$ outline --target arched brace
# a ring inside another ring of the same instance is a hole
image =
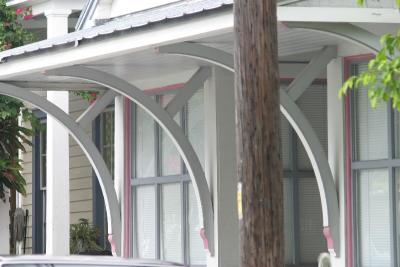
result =
[[[55,119],[65,127],[71,135],[78,143],[89,160],[99,180],[103,195],[107,213],[109,239],[112,246],[114,256],[115,255],[120,255],[121,235],[121,217],[119,205],[111,176],[107,167],[100,153],[89,137],[85,132],[69,115],[52,103],[36,94],[18,87],[5,83],[0,83],[0,94],[10,96],[29,103],[37,107]]]
[[[78,78],[96,83],[106,87],[118,93],[127,97],[148,113],[161,127],[171,139],[178,150],[186,166],[194,186],[196,196],[201,208],[200,210],[206,237],[205,246],[213,257],[214,253],[214,215],[210,192],[202,166],[192,146],[179,125],[173,119],[166,110],[163,109],[158,103],[148,96],[141,90],[133,85],[113,75],[97,70],[81,66],[72,66],[46,71],[46,75],[62,76]]]
[[[284,24],[290,28],[306,29],[319,32],[326,34],[332,35],[351,42],[364,47],[370,50],[371,52],[376,53],[381,49],[380,38],[368,31],[356,26],[349,23],[341,23],[301,22],[285,22]]]
[[[316,178],[319,190],[322,208],[323,222],[324,227],[323,232],[327,241],[327,247],[331,254],[338,256],[340,249],[340,233],[339,210],[337,194],[332,173],[324,151],[319,139],[308,120],[300,109],[284,90],[280,90],[280,108],[282,113],[289,122],[297,134],[303,145],[311,162]]]
[[[339,229],[340,223],[339,214],[338,197],[331,170],[326,156],[315,132],[303,113],[289,96],[281,89],[280,107],[281,111],[288,120],[299,136],[304,146],[311,161],[315,173],[320,195],[323,217],[323,232],[327,241],[329,250],[332,255],[338,256],[340,251],[340,234]],[[180,44],[167,46],[158,50],[161,52],[176,54],[183,56],[190,56],[220,66],[223,64],[228,64],[223,68],[234,72],[233,59],[230,64],[227,60],[222,61],[221,58],[226,57],[226,52],[219,56],[213,59],[212,56],[222,52],[221,50],[210,47],[204,47],[203,45],[195,44],[192,50],[188,47],[191,43],[185,43],[185,48],[183,53],[179,53]],[[198,49],[202,46],[205,48]]]

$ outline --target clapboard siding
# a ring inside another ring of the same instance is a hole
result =
[[[90,164],[82,150],[74,139],[70,137],[70,223],[77,223],[81,217],[92,220],[92,170]],[[26,254],[32,254],[32,172],[33,168],[32,161],[32,149],[27,146],[26,148],[26,152],[22,153],[23,167],[23,171],[22,171],[27,183],[27,194],[23,201],[23,208],[29,210],[28,227],[27,231]],[[87,102],[79,97],[70,94],[70,116],[76,120],[88,106]],[[90,137],[91,135],[91,124],[84,129]]]
[[[22,163],[23,168],[22,173],[25,179],[27,184],[26,191],[27,193],[25,197],[23,197],[22,204],[23,202],[22,208],[29,210],[29,214],[27,226],[26,252],[26,254],[31,254],[32,252],[32,196],[32,148],[28,146],[24,146],[26,151],[22,153],[21,158],[23,161],[23,165]]]
[[[90,164],[83,152],[74,139],[70,137],[70,222],[74,223],[78,222],[79,218],[84,218],[92,221],[92,185],[91,180],[92,176],[92,172]],[[88,107],[88,102],[70,93],[70,116],[75,119],[79,117]],[[84,129],[91,137],[91,124]]]
[[[356,8],[360,6],[357,5],[357,1],[341,0],[303,0],[305,1],[299,0],[290,5],[296,6],[315,7],[352,7]],[[395,0],[366,0],[365,2],[365,6],[371,8],[394,8],[396,7],[395,2]],[[282,0],[278,2],[283,2],[286,0]]]

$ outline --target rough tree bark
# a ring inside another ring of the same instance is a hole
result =
[[[235,23],[235,61],[236,83],[238,175],[239,179],[238,192],[238,198],[240,225],[241,253],[241,263],[243,267],[284,267],[283,248],[283,206],[282,167],[280,152],[280,125],[277,33],[276,0],[236,0],[234,5]]]

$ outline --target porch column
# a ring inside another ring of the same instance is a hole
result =
[[[340,235],[340,251],[339,253],[340,257],[331,257],[332,263],[334,267],[344,267],[346,254],[345,247],[345,217],[344,213],[345,209],[344,182],[344,164],[345,160],[344,145],[344,104],[343,100],[338,98],[338,94],[343,82],[343,78],[342,58],[335,58],[327,66],[327,106],[328,110],[327,114],[328,130],[328,159],[334,180],[339,193]]]
[[[236,145],[235,112],[234,81],[234,77],[233,73],[218,67],[213,67],[212,76],[206,84],[205,92],[205,173],[213,195],[214,211],[214,217],[215,257],[208,257],[207,266],[230,267],[235,267],[239,266],[239,231],[236,199],[237,185],[236,162]]]
[[[126,230],[127,225],[128,221],[126,221],[127,217],[125,213],[125,200],[128,196],[125,196],[125,174],[126,164],[124,155],[126,145],[125,142],[124,121],[125,117],[124,110],[125,112],[124,97],[121,95],[115,97],[114,105],[114,185],[119,203],[121,211],[121,220],[122,224],[121,231],[122,229],[121,238],[121,244],[118,245],[121,247],[121,256],[125,257],[129,257],[129,248],[125,245],[127,241]]]
[[[49,116],[47,119],[47,156],[46,169],[47,173],[46,204],[46,254],[51,255],[69,255],[70,204],[69,181],[69,135],[67,130],[52,118]],[[50,38],[68,33],[68,17],[71,12],[70,10],[55,10],[47,10],[45,14],[47,18],[47,37]],[[47,99],[56,105],[67,113],[69,112],[69,95],[67,91],[47,91]]]

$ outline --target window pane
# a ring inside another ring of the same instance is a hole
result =
[[[357,201],[358,207],[358,239],[360,256],[360,266],[377,267],[387,267],[391,266],[391,255],[390,218],[389,191],[389,186],[388,171],[384,169],[378,170],[370,170],[360,171],[357,178],[358,190],[358,197]]]
[[[181,192],[181,188],[180,184],[167,184],[162,186],[161,207],[162,216],[161,220],[161,255],[162,259],[169,261],[179,262],[183,262],[182,251],[182,221]]]
[[[285,253],[285,264],[293,264],[293,247],[294,241],[293,243],[294,238],[293,233],[293,197],[291,180],[287,178],[283,178],[283,189],[284,195],[283,199],[284,203],[284,231]]]
[[[202,225],[200,221],[199,210],[197,200],[194,191],[193,186],[190,182],[189,187],[189,212],[188,216],[189,230],[189,235],[190,265],[206,265],[206,253],[203,244],[203,242],[200,236],[200,232]]]
[[[137,222],[137,240],[138,254],[140,258],[155,258],[155,230],[156,226],[155,217],[155,190],[154,186],[140,186],[136,188],[136,194]]]
[[[198,90],[196,94],[192,96],[188,103],[188,118],[187,123],[188,133],[189,139],[195,151],[196,152],[204,169],[204,130],[205,132],[204,123],[204,94],[203,90]]]
[[[141,178],[148,177],[152,177],[156,176],[155,171],[155,123],[151,116],[146,113],[143,109],[137,107],[136,110],[136,177]]]
[[[290,168],[290,161],[291,163],[290,155],[291,157],[290,148],[290,137],[291,139],[290,131],[291,127],[289,123],[286,118],[282,115],[281,116],[281,133],[282,153],[282,158],[283,166],[284,170],[289,170]]]
[[[380,103],[376,109],[371,108],[366,89],[362,88],[363,89],[356,90],[354,96],[354,102],[355,106],[354,110],[355,114],[355,132],[356,156],[357,160],[368,160],[388,158],[388,109],[386,103]],[[366,63],[359,66],[360,70],[366,68]]]
[[[395,111],[394,114],[394,130],[395,148],[395,156],[396,158],[400,158],[400,113]]]
[[[173,175],[180,174],[182,171],[181,163],[181,159],[178,151],[172,141],[167,134],[163,131],[161,131],[161,142],[162,146],[161,150],[162,164],[162,176],[169,175]],[[161,98],[161,105],[164,107],[171,101],[174,95],[163,95]],[[174,119],[180,126],[181,111],[175,115]]]
[[[319,139],[323,148],[326,154],[327,148],[327,104],[326,85],[313,85],[304,92],[302,96],[298,99],[297,103],[300,108],[308,120]],[[297,146],[298,152],[297,156],[298,164],[298,169],[303,170],[312,170],[311,163],[304,147],[299,138],[298,137]]]
[[[298,181],[298,191],[299,197],[298,201],[299,209],[299,223],[300,259],[301,263],[317,263],[318,256],[322,252],[327,251],[326,242],[324,238],[322,228],[323,224],[322,215],[322,210],[319,192],[316,179],[314,178],[300,178]]]

